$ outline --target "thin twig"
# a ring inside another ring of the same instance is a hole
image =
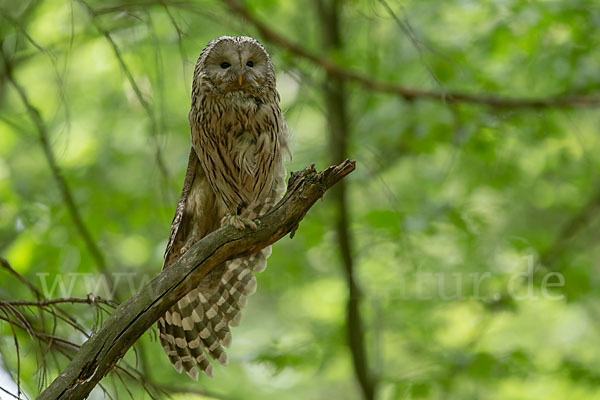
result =
[[[600,188],[596,191],[579,211],[571,216],[562,226],[552,243],[546,250],[539,252],[539,259],[533,270],[533,279],[538,279],[549,272],[556,272],[560,273],[561,269],[554,266],[556,259],[567,249],[566,245],[582,230],[588,226],[589,222],[597,215],[600,208]],[[487,305],[492,308],[497,308],[510,301],[511,295],[507,290],[500,294],[490,301],[486,301]],[[515,292],[523,287],[528,282],[525,278],[517,281],[512,289]],[[529,264],[526,272],[529,272]]]
[[[6,310],[0,309],[5,313],[4,317],[0,315],[0,320],[13,324],[26,332],[34,338],[41,339],[51,345],[55,343],[60,345],[75,347],[77,350],[80,346],[76,344],[64,339],[59,338],[52,334],[37,331],[31,327],[29,321],[25,320],[20,322],[16,321],[9,317],[5,311]]]
[[[6,317],[12,332],[16,352],[17,362],[17,397],[20,398],[21,394],[21,386],[20,377],[21,365],[20,350],[17,335],[14,328],[13,321],[9,317],[7,311],[0,307],[0,311],[2,311]]]
[[[17,396],[11,393],[2,387],[0,385],[0,391],[1,391],[6,394],[12,397],[13,398],[20,400],[21,399]]]
[[[71,115],[65,89],[65,84],[66,64],[65,66],[65,70],[61,73],[58,65],[57,58],[52,52],[33,39],[19,20],[14,18],[8,14],[2,14],[2,16],[18,29],[29,42],[40,52],[48,57],[53,67],[59,92],[59,97],[65,111],[65,119],[68,129],[70,129]],[[72,36],[70,45],[72,46]]]
[[[144,97],[131,71],[128,67],[123,58],[120,50],[109,31],[102,26],[97,19],[96,12],[84,0],[77,0],[86,10],[90,15],[92,23],[96,28],[105,38],[112,48],[116,58],[120,65],[127,79],[139,102],[146,113],[150,123],[151,133],[151,137],[153,141],[156,162],[160,172],[165,182],[169,182],[169,172],[163,159],[160,144],[158,140],[158,127],[155,115],[150,104]]]
[[[47,299],[39,301],[34,301],[18,300],[12,301],[0,300],[0,305],[23,306],[36,306],[40,307],[52,305],[65,303],[80,304],[87,304],[92,305],[98,303],[105,304],[115,309],[118,305],[117,303],[100,297],[94,296],[89,296],[86,298],[67,298]]]
[[[194,11],[202,8],[196,3],[184,1],[177,1],[151,0],[149,1],[140,1],[123,3],[114,6],[100,7],[95,10],[96,15],[102,15],[138,9],[144,10],[156,6],[165,5],[176,8],[192,11]]]
[[[600,208],[600,188],[598,188],[581,209],[565,222],[562,226],[552,245],[547,248],[544,252],[540,253],[539,262],[541,266],[548,267],[553,264],[558,256],[565,248],[568,243],[582,230],[589,225],[590,222],[598,212]],[[557,268],[551,268],[552,271],[557,271]]]
[[[185,53],[183,45],[184,33],[183,31],[174,17],[169,8],[169,4],[164,0],[159,0],[161,5],[163,6],[166,13],[172,26],[173,26],[177,33],[178,39],[178,48],[180,56],[182,63],[182,74],[184,81],[184,85],[188,91],[188,81],[186,77],[186,70],[185,66],[186,60]]]
[[[0,311],[4,312],[5,316],[0,315],[0,320],[6,321],[13,327],[17,327],[23,330],[39,341],[44,342],[49,346],[47,350],[55,350],[69,360],[73,358],[68,352],[78,351],[81,346],[66,339],[60,338],[53,334],[37,331],[31,328],[31,323],[25,320],[20,322],[15,321],[8,317],[6,311],[0,308]],[[133,380],[139,383],[152,399],[156,399],[155,395],[151,392],[167,394],[164,390],[157,386],[149,380],[139,371],[125,363],[126,368],[117,365],[116,370],[118,378],[123,382],[118,373],[119,371],[124,373]],[[0,307],[5,304],[0,303]],[[60,346],[53,346],[55,344]],[[125,388],[127,386],[124,382]]]
[[[167,392],[167,393],[182,394],[201,396],[213,399],[217,399],[226,400],[223,396],[215,394],[193,386],[172,386],[164,385],[159,387]]]
[[[0,265],[7,270],[26,286],[27,286],[32,293],[39,299],[44,297],[40,291],[30,282],[20,274],[16,271],[15,271],[7,260],[1,257],[0,258]]]
[[[48,131],[39,111],[30,101],[24,88],[17,83],[12,72],[12,67],[7,56],[2,49],[1,52],[4,63],[7,78],[17,92],[38,132],[38,139],[43,149],[47,161],[72,220],[84,242],[88,250],[94,259],[99,270],[106,275],[108,280],[111,279],[107,265],[104,256],[97,244],[94,240],[77,207],[71,190],[60,168],[57,163],[48,138]]]
[[[421,63],[433,80],[440,88],[442,90],[442,94],[446,96],[446,91],[442,84],[429,66],[425,61],[423,51],[421,47],[421,42],[417,38],[409,23],[401,20],[390,6],[385,0],[379,0],[384,7],[388,13],[396,23],[400,29],[406,36],[409,40],[417,52]]]

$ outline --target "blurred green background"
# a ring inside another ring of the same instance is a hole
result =
[[[213,380],[202,376],[197,383],[175,372],[152,333],[144,335],[115,372],[101,382],[90,398],[163,398],[166,392],[178,398],[269,399],[600,399],[600,250],[598,239],[600,204],[600,116],[597,109],[600,86],[600,3],[596,0],[551,1],[503,0],[351,0],[347,1],[203,0],[73,1],[0,0],[2,61],[0,68],[0,255],[19,273],[50,297],[110,296],[100,280],[106,276],[121,301],[159,272],[173,214],[185,173],[190,143],[187,119],[193,66],[205,43],[221,35],[250,35],[262,41],[274,60],[282,106],[292,135],[293,156],[287,170],[298,170],[314,162],[319,170],[346,155],[358,162],[343,188],[329,194],[310,211],[293,238],[276,243],[266,271],[258,276],[258,292],[251,297],[240,326],[234,329],[228,367],[216,367]],[[0,319],[0,386],[15,395],[18,371],[24,398],[34,398],[59,372],[75,349],[60,343],[48,343]],[[33,329],[79,345],[86,337],[64,321],[41,316],[37,307],[0,307],[0,318],[29,321]],[[7,301],[35,299],[29,289],[5,269],[0,270],[0,298]],[[108,314],[87,304],[61,306],[91,333]],[[409,97],[357,81],[352,74],[397,87],[429,91],[438,95]],[[281,42],[241,16],[238,5],[285,40]],[[348,305],[357,313],[360,319],[348,322]],[[349,300],[349,281],[361,288]],[[359,339],[350,351],[347,331]],[[467,103],[455,93],[474,95]],[[347,242],[340,241],[340,232],[350,234]],[[530,99],[544,100],[532,108]],[[0,390],[0,398],[15,398]]]

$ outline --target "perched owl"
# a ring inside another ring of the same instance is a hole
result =
[[[210,42],[201,53],[195,67],[189,116],[192,144],[187,171],[181,196],[177,206],[165,255],[163,269],[168,267],[201,238],[222,226],[230,225],[239,229],[256,228],[254,219],[263,214],[279,200],[285,188],[285,170],[283,164],[283,155],[287,150],[287,127],[280,109],[273,65],[264,47],[253,38],[223,36]],[[231,339],[230,327],[239,324],[241,310],[246,303],[246,298],[256,290],[256,279],[253,273],[263,271],[271,251],[270,246],[256,254],[232,260],[214,268],[199,284],[158,320],[161,345],[178,373],[184,371],[193,379],[197,379],[197,368],[212,377],[212,365],[207,356],[222,364],[228,363],[223,347],[229,346]]]

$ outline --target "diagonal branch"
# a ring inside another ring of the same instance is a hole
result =
[[[0,265],[10,273],[13,275],[26,286],[27,286],[30,291],[39,299],[43,298],[42,294],[34,285],[23,276],[13,269],[9,262],[5,258],[0,257]]]
[[[265,215],[258,219],[258,228],[254,231],[240,231],[230,227],[221,228],[194,244],[183,256],[148,283],[137,293],[124,303],[119,306],[99,331],[83,344],[80,350],[65,369],[40,396],[38,400],[85,398],[100,381],[116,364],[143,333],[161,316],[190,290],[198,285],[203,278],[211,269],[225,261],[237,257],[254,253],[280,239],[295,229],[313,204],[332,186],[355,169],[355,162],[347,160],[338,165],[330,167],[321,173],[317,173],[312,165],[301,172],[292,174],[289,180],[287,193],[279,203]]]
[[[0,50],[5,69],[5,72],[8,80],[17,92],[26,109],[27,113],[34,124],[38,134],[38,138],[51,171],[52,175],[56,182],[61,195],[76,228],[83,240],[88,250],[94,259],[97,266],[102,273],[107,274],[107,279],[111,279],[108,273],[108,268],[103,254],[91,234],[80,213],[71,190],[60,168],[57,163],[48,138],[48,131],[39,111],[30,101],[25,90],[15,79],[12,70],[12,66],[3,50]]]
[[[533,278],[539,282],[547,273],[552,272],[563,273],[563,269],[555,265],[558,258],[568,250],[568,246],[577,235],[583,230],[588,227],[590,223],[597,215],[600,210],[600,188],[597,188],[593,195],[591,196],[581,209],[571,216],[562,226],[558,231],[557,235],[552,242],[546,249],[539,251],[537,264],[534,265]],[[512,302],[512,296],[506,289],[491,300],[486,300],[486,304],[493,309],[500,308],[508,303]],[[513,289],[515,291],[522,288],[527,283],[527,279],[520,279],[515,285]]]
[[[92,23],[98,31],[103,35],[110,45],[118,62],[127,78],[128,81],[137,98],[148,117],[150,123],[151,135],[153,142],[156,162],[158,167],[165,182],[169,182],[169,173],[163,158],[158,137],[159,131],[155,115],[150,103],[144,97],[139,86],[136,81],[131,71],[128,67],[123,58],[120,49],[109,31],[103,27],[97,19],[97,14],[84,0],[77,0],[86,10],[90,16]]]
[[[600,107],[600,97],[594,96],[576,96],[567,95],[555,97],[532,99],[513,98],[488,95],[476,95],[460,92],[446,91],[442,92],[403,87],[397,84],[372,80],[359,73],[342,68],[331,61],[320,57],[310,51],[280,35],[258,19],[250,12],[240,0],[221,0],[229,9],[243,18],[253,25],[264,39],[289,51],[299,57],[308,60],[322,69],[330,75],[334,75],[341,79],[355,82],[367,90],[397,95],[407,100],[428,99],[450,103],[466,103],[482,105],[498,108],[515,109],[520,108],[531,109],[554,108],[575,108]]]
[[[586,228],[597,214],[600,208],[600,188],[597,189],[582,208],[563,224],[551,246],[539,254],[539,261],[540,265],[547,267],[551,266],[558,257],[567,247],[570,242],[578,233]],[[549,270],[560,272],[555,266]]]

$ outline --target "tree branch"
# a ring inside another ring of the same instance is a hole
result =
[[[574,214],[564,223],[550,246],[538,253],[538,262],[534,265],[533,278],[537,283],[550,272],[563,273],[563,269],[556,266],[555,261],[568,249],[568,245],[581,231],[585,229],[596,216],[600,208],[600,188],[597,188],[595,192],[579,211]],[[506,289],[492,300],[485,300],[485,303],[492,309],[500,308],[510,303],[513,299],[510,293]],[[515,282],[514,291],[521,289],[528,281],[521,279]],[[522,272],[528,273],[527,270]]]
[[[397,84],[372,80],[356,72],[348,70],[338,66],[330,60],[319,57],[310,51],[280,35],[256,18],[245,6],[240,0],[221,0],[229,9],[243,18],[253,25],[264,39],[289,51],[299,57],[308,60],[322,69],[330,75],[334,75],[341,79],[354,82],[371,91],[397,95],[407,100],[426,99],[441,101],[447,103],[466,103],[482,105],[498,108],[515,109],[519,108],[532,109],[555,108],[575,108],[600,107],[600,98],[596,96],[577,96],[566,95],[555,97],[532,99],[513,98],[488,95],[476,95],[460,92],[449,91],[439,92],[404,87]]]
[[[355,375],[365,400],[372,400],[375,396],[375,383],[368,366],[367,352],[364,340],[364,327],[360,311],[362,295],[355,276],[355,264],[353,254],[353,239],[349,227],[350,222],[349,201],[346,182],[342,181],[331,191],[336,210],[335,227],[340,256],[348,292],[345,327]],[[329,126],[329,146],[334,162],[339,162],[346,158],[351,134],[347,102],[349,98],[344,79],[327,71],[327,76],[323,82],[326,114]],[[343,50],[343,42],[340,25],[341,4],[340,0],[316,0],[317,13],[319,17],[323,40],[323,48],[325,52],[338,51]]]
[[[13,275],[26,286],[27,286],[30,291],[39,299],[43,298],[42,293],[30,282],[24,277],[15,270],[12,267],[8,261],[0,256],[0,265],[10,273]]]
[[[544,251],[540,252],[539,257],[539,264],[547,268],[550,267],[571,241],[578,233],[588,226],[600,209],[600,188],[597,188],[593,194],[583,207],[563,224],[559,232],[552,245]],[[554,272],[561,272],[559,268],[554,267],[549,269]]]
[[[258,219],[258,227],[256,231],[240,231],[230,227],[221,228],[194,244],[184,255],[168,268],[164,270],[128,300],[117,308],[99,331],[83,344],[80,350],[65,369],[40,396],[38,400],[59,399],[76,399],[85,398],[99,381],[114,368],[116,364],[141,335],[161,316],[190,290],[198,285],[203,278],[212,268],[230,259],[254,253],[280,239],[296,228],[309,209],[333,185],[354,170],[355,162],[347,160],[338,165],[330,167],[321,173],[317,173],[312,165],[299,173],[292,173],[285,196],[272,210]]]
[[[92,23],[98,31],[103,35],[110,45],[114,53],[116,58],[137,98],[148,117],[150,124],[150,131],[154,147],[155,159],[160,172],[165,182],[169,183],[169,173],[163,158],[160,145],[158,138],[159,131],[155,115],[151,105],[144,97],[141,90],[134,77],[132,72],[128,67],[123,58],[119,48],[109,31],[103,27],[97,19],[97,15],[93,8],[89,6],[84,0],[77,0],[83,6],[90,16]]]
[[[74,298],[72,297],[68,298],[46,299],[40,301],[36,301],[18,300],[10,301],[0,300],[0,305],[21,306],[43,307],[52,305],[68,303],[71,304],[86,304],[90,305],[95,304],[104,304],[114,308],[118,305],[114,302],[103,298],[98,296],[94,296],[90,294],[87,298]]]
[[[7,78],[17,92],[31,120],[34,124],[38,134],[38,138],[51,171],[52,175],[56,182],[67,209],[76,228],[83,240],[88,250],[94,259],[100,271],[105,274],[109,280],[111,275],[108,275],[108,268],[103,254],[94,240],[77,207],[71,190],[56,160],[48,138],[48,131],[39,111],[30,101],[25,90],[15,79],[12,70],[12,66],[6,53],[0,48],[0,52],[3,61]]]

